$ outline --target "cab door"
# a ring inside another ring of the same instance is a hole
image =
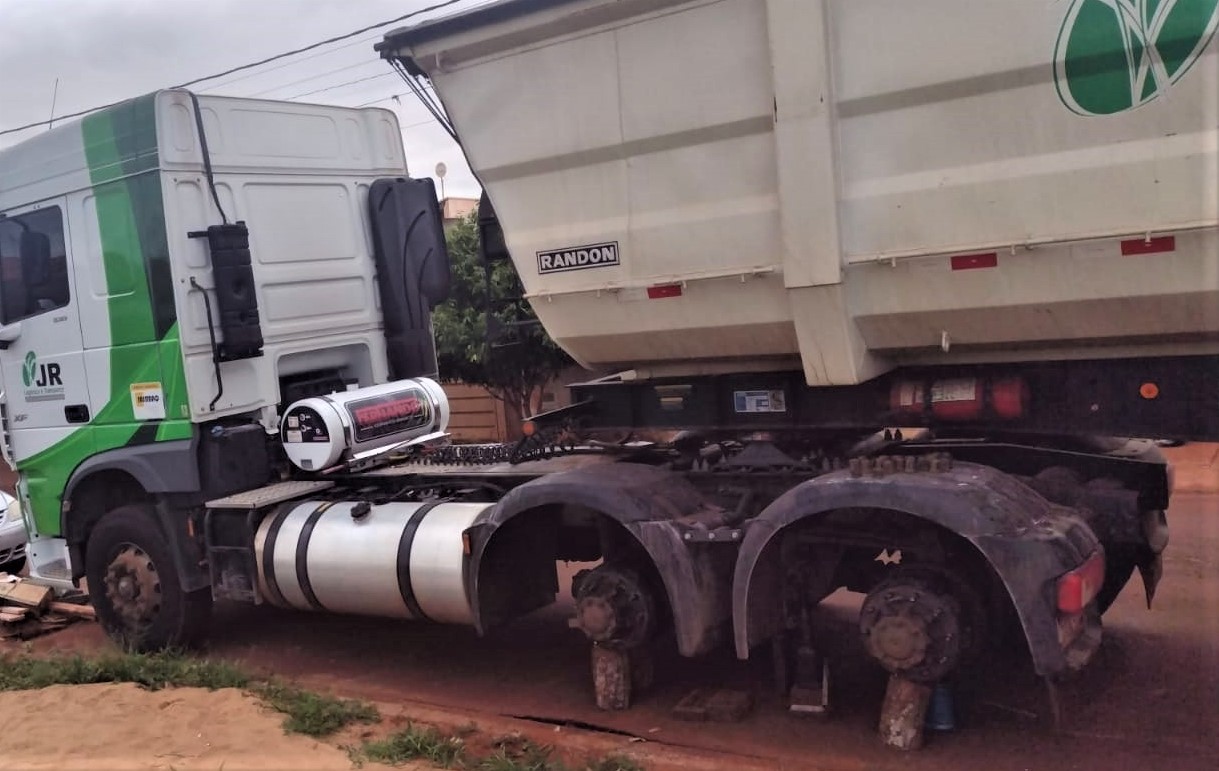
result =
[[[0,376],[3,384],[14,460],[20,468],[23,461],[55,445],[91,420],[82,349],[82,337],[65,203],[62,199],[0,213]]]

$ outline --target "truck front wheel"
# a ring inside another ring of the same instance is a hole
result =
[[[210,590],[188,592],[182,591],[171,549],[147,504],[120,506],[106,514],[89,535],[86,558],[86,575],[89,593],[99,621],[108,635],[125,649],[140,652],[191,645],[200,641],[207,629],[212,603]]]

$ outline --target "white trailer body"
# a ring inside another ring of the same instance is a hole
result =
[[[551,336],[585,366],[635,369],[640,376],[801,368],[809,385],[855,384],[899,365],[1196,354],[1219,352],[1219,48],[1213,41],[1219,3],[1080,0],[1062,3],[858,0],[511,0],[387,36],[382,55],[404,57],[431,80],[495,209],[533,306]]]

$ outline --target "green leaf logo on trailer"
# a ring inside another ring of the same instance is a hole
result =
[[[1054,75],[1059,96],[1069,109],[1083,115],[1109,115],[1133,109],[1154,100],[1182,78],[1203,53],[1214,34],[1219,16],[1219,0],[1073,0],[1058,38],[1054,61]]]
[[[22,375],[23,383],[26,388],[30,388],[34,382],[37,369],[37,361],[35,352],[31,350],[25,355],[22,371]]]

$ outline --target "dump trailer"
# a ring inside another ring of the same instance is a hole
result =
[[[0,356],[4,453],[18,471],[32,578],[68,592],[85,582],[103,628],[122,645],[143,650],[201,641],[215,600],[463,625],[482,634],[571,593],[574,629],[590,641],[594,698],[603,709],[624,709],[647,687],[657,646],[696,657],[730,645],[741,658],[769,654],[785,705],[800,713],[828,711],[832,662],[815,645],[819,603],[841,588],[863,596],[858,628],[865,649],[891,676],[881,733],[894,746],[915,746],[928,694],[1004,643],[1019,642],[1048,683],[1084,666],[1101,643],[1102,614],[1137,570],[1150,600],[1161,571],[1173,475],[1152,441],[1114,437],[1219,438],[1219,359],[1214,2],[1141,7],[1087,1],[1061,5],[700,0],[515,0],[390,34],[376,47],[455,134],[486,191],[477,218],[487,268],[510,259],[545,330],[578,361],[611,373],[572,386],[572,406],[532,417],[512,445],[455,445],[448,440],[449,407],[438,378],[429,312],[448,295],[449,264],[434,186],[409,176],[394,113],[160,91],[61,125],[0,153]],[[562,587],[561,562],[583,567]]]

